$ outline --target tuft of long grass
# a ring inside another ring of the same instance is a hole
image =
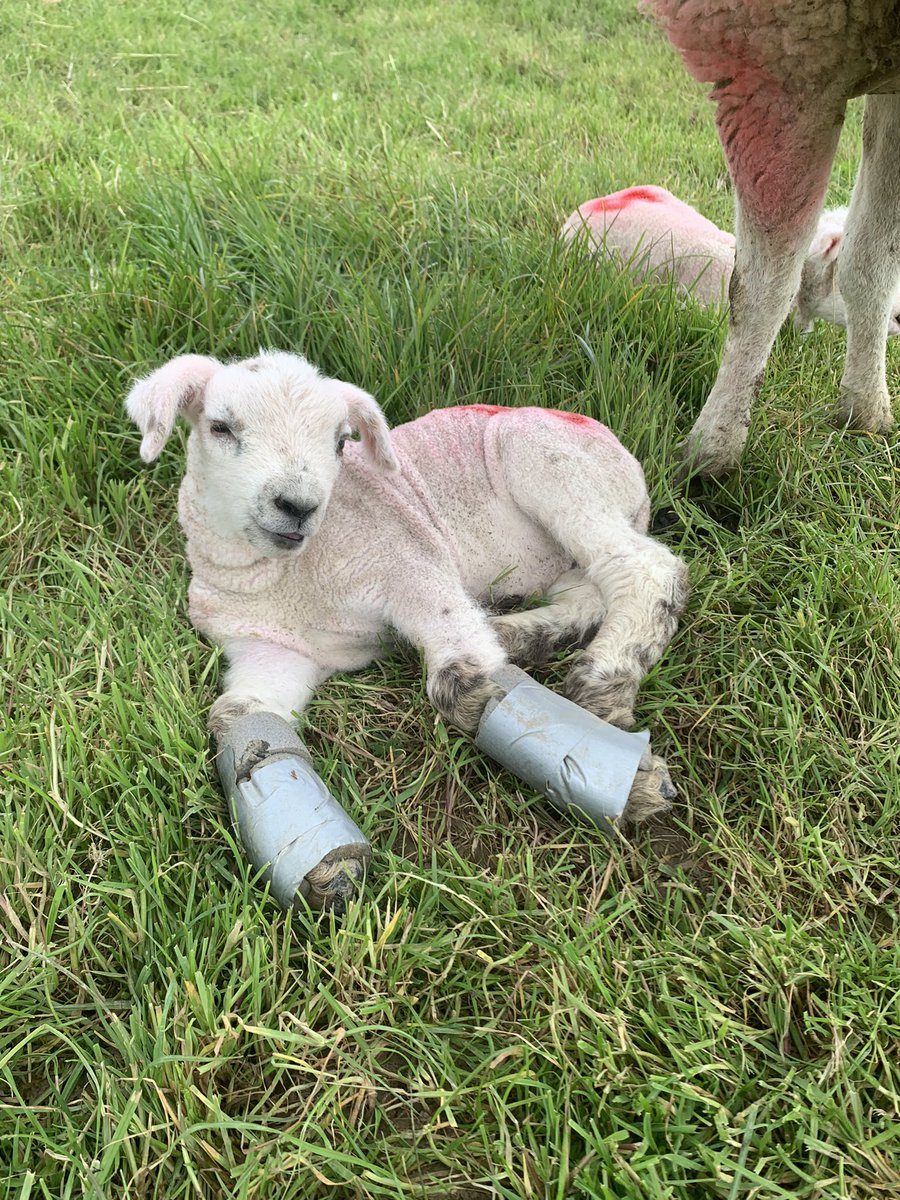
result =
[[[4,723],[0,729],[0,1178],[10,1198],[159,1197],[597,1197],[603,1200],[890,1197],[900,1189],[898,873],[900,599],[897,440],[836,431],[829,423],[844,337],[825,325],[803,340],[785,329],[775,349],[740,471],[693,494],[673,485],[669,467],[713,380],[723,332],[721,317],[557,248],[556,229],[578,202],[629,184],[660,182],[727,225],[732,203],[708,104],[654,28],[625,0],[362,4],[181,5],[23,2],[0,12],[4,50],[0,304]],[[612,844],[556,815],[433,715],[413,652],[329,681],[310,707],[304,733],[320,773],[375,844],[367,898],[341,922],[280,913],[256,885],[228,830],[203,728],[220,666],[185,618],[186,575],[174,510],[183,439],[146,471],[121,406],[130,379],[181,351],[240,356],[263,346],[303,350],[324,369],[375,391],[392,422],[463,401],[558,405],[602,418],[644,462],[657,510],[675,514],[665,538],[690,564],[694,595],[677,638],[642,690],[641,712],[682,791],[669,821]],[[859,145],[859,110],[851,112],[829,200],[846,201]]]

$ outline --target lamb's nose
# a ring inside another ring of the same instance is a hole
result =
[[[318,506],[317,504],[307,505],[280,495],[274,498],[272,503],[278,510],[301,524],[315,512]]]

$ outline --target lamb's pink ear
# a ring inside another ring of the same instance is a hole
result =
[[[809,250],[809,257],[816,257],[827,263],[831,261],[837,256],[843,237],[842,231],[832,228],[819,231],[814,237]]]
[[[398,464],[391,441],[389,428],[381,410],[373,396],[351,384],[340,382],[341,393],[348,403],[349,420],[352,426],[359,431],[365,451],[378,467],[385,471],[398,470]]]
[[[216,359],[198,355],[182,355],[135,383],[126,398],[126,411],[144,435],[140,449],[141,459],[149,463],[158,457],[171,433],[177,416],[182,415],[192,422],[197,421],[203,406],[203,392],[211,376],[221,365]]]

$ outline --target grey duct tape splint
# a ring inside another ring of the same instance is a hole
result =
[[[219,741],[216,762],[234,824],[251,865],[262,870],[273,896],[287,909],[303,897],[312,908],[343,912],[347,903],[358,893],[372,849],[366,838],[329,792],[313,768],[309,753],[292,727],[280,717],[268,712],[258,712],[236,719]]]
[[[605,832],[611,832],[611,821],[622,814],[641,760],[649,745],[649,732],[631,733],[614,727],[574,703],[544,687],[519,668],[508,664],[493,674],[492,679],[507,691],[503,699],[489,701],[475,738],[477,746],[564,811],[577,810]]]
[[[348,901],[359,893],[372,846],[330,793],[314,770],[308,752],[292,726],[273,713],[259,712],[237,719],[218,742],[217,765],[233,821],[250,863],[262,871],[273,896],[287,909],[301,897],[313,908],[343,912]],[[491,677],[507,692],[501,700],[492,700],[483,714],[475,740],[478,747],[565,812],[580,812],[605,832],[611,832],[611,822],[622,814],[641,760],[648,748],[649,734],[623,732],[543,686],[517,667],[506,665]]]

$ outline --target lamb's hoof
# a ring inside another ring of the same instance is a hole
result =
[[[622,729],[631,729],[635,723],[633,707],[637,689],[634,679],[629,675],[612,675],[598,672],[593,660],[586,654],[577,661],[566,678],[564,688],[566,698],[603,720]]]
[[[489,700],[502,698],[502,689],[490,679],[476,660],[470,657],[461,657],[432,672],[429,679],[428,690],[433,704],[448,723],[468,733],[476,730]]]
[[[333,862],[324,861],[308,873],[298,888],[298,893],[310,908],[317,911],[330,912],[337,916],[343,916],[349,906],[361,893],[365,875],[365,862],[360,859],[339,857]]]
[[[531,666],[545,663],[558,647],[546,625],[537,623],[534,619],[534,614],[530,612],[497,615],[490,618],[492,627],[503,647],[510,662],[518,666]]]
[[[642,761],[636,775],[622,815],[622,825],[635,825],[669,810],[678,793],[673,783],[664,759],[647,754]]]

